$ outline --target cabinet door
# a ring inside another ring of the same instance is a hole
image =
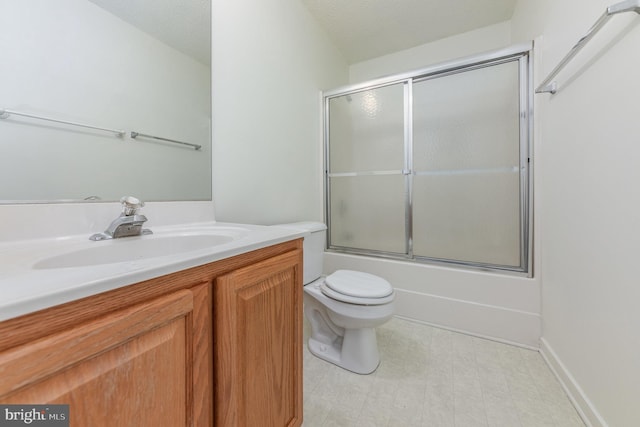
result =
[[[214,356],[216,425],[228,427],[241,426],[279,427],[286,426],[300,426],[302,422],[302,251],[295,250],[217,278],[214,288]]]
[[[141,427],[210,425],[210,404],[194,401],[198,393],[198,386],[194,386],[194,374],[203,375],[202,370],[209,371],[210,362],[195,359],[200,350],[194,351],[194,343],[202,341],[198,326],[193,322],[209,310],[201,310],[200,298],[209,296],[208,286],[204,285],[195,288],[182,290],[105,316],[63,332],[0,353],[0,402],[27,404],[70,404],[70,426],[122,426]],[[210,384],[204,376],[205,383]]]

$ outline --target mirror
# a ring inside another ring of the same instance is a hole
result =
[[[61,0],[54,2],[47,0],[14,1],[0,0],[0,50],[3,60],[0,69],[0,123],[0,203],[52,202],[92,200],[113,201],[130,194],[147,201],[211,200],[211,139],[210,2],[198,0]]]

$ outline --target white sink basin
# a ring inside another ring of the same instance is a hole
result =
[[[245,233],[235,232],[207,233],[185,233],[149,235],[123,238],[105,241],[88,242],[87,247],[40,260],[33,265],[33,269],[49,269],[78,267],[136,261],[165,256],[176,255],[218,246],[235,240]]]
[[[209,221],[205,222],[149,226],[155,234],[99,241],[90,241],[89,236],[99,230],[94,229],[78,234],[19,241],[2,240],[5,236],[0,236],[0,322],[5,320],[140,282],[226,259],[281,243],[304,237],[306,233],[279,227]]]

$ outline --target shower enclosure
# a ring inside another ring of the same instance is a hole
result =
[[[328,225],[328,248],[334,251],[530,274],[531,257],[530,226],[530,163],[529,142],[531,135],[531,43],[484,55],[459,60],[421,70],[324,93],[325,135],[325,168],[326,218]]]

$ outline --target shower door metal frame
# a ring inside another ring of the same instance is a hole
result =
[[[324,128],[324,167],[325,221],[328,227],[327,234],[327,249],[334,252],[372,256],[446,266],[454,266],[476,270],[495,271],[522,276],[532,277],[533,246],[531,237],[533,229],[532,219],[532,170],[531,166],[533,133],[533,90],[532,75],[533,71],[532,56],[533,42],[528,42],[492,52],[441,63],[430,67],[339,88],[323,93]],[[413,255],[413,235],[412,231],[413,217],[413,138],[412,86],[414,82],[437,78],[472,70],[514,61],[518,61],[519,83],[519,137],[520,157],[519,161],[520,201],[520,266],[512,266],[417,256]],[[404,97],[404,163],[402,171],[374,171],[330,174],[329,169],[330,150],[329,137],[329,101],[333,98],[403,83]],[[405,190],[405,253],[390,252],[339,246],[331,244],[331,193],[330,178],[341,176],[389,175],[404,174]]]

